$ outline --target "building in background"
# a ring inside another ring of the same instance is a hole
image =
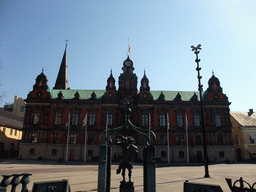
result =
[[[233,125],[233,134],[234,142],[235,154],[238,162],[239,161],[246,161],[250,160],[255,161],[256,159],[256,115],[253,111],[253,109],[250,109],[249,112],[231,112],[231,121]]]
[[[12,112],[14,114],[21,117],[24,117],[25,113],[25,101],[21,98],[20,98],[17,96],[15,96],[14,99],[14,103],[8,104],[7,103],[5,104],[3,109],[6,111]]]
[[[7,157],[13,158],[18,156],[19,152],[19,146],[22,136],[23,118],[13,114],[9,112],[2,109],[0,109],[0,158],[9,158]]]
[[[48,80],[44,72],[37,76],[33,89],[28,95],[26,100],[26,110],[24,122],[24,132],[20,149],[21,156],[26,159],[36,159],[40,157],[47,159],[57,159],[61,156],[70,160],[83,160],[85,153],[88,159],[98,157],[100,141],[99,140],[100,133],[106,128],[106,124],[109,129],[117,127],[121,125],[125,122],[126,103],[129,102],[132,110],[130,117],[132,123],[146,130],[150,129],[156,133],[156,156],[163,161],[167,161],[169,155],[170,162],[187,162],[188,157],[191,162],[199,162],[203,160],[203,147],[201,125],[205,123],[206,127],[207,136],[208,154],[210,162],[223,162],[226,160],[234,161],[234,152],[229,109],[230,102],[225,94],[223,94],[219,79],[212,75],[208,82],[208,87],[203,96],[204,106],[205,122],[201,120],[200,104],[197,92],[181,91],[151,91],[148,79],[145,72],[138,86],[138,78],[134,71],[134,65],[129,56],[124,61],[122,67],[122,72],[118,78],[117,86],[111,70],[104,90],[72,89],[68,87],[66,48],[64,54],[55,85],[53,89],[48,87]],[[129,135],[133,137],[139,148],[139,154],[138,159],[142,160],[142,153],[145,137],[128,127],[127,128],[113,135],[113,154],[118,156],[121,151],[116,143],[117,135]],[[85,127],[85,117],[87,117],[87,123]],[[69,129],[65,126],[70,123]],[[161,82],[159,79],[159,83],[169,83],[167,82]],[[87,142],[85,148],[85,137]]]

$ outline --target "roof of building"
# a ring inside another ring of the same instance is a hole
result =
[[[249,112],[230,112],[231,115],[241,126],[245,127],[249,127],[256,126],[256,113],[254,113],[249,116],[248,113]]]
[[[8,126],[8,127],[21,129],[23,125],[23,117],[18,116],[2,109],[0,109],[0,125],[4,126]]]
[[[53,99],[54,99],[58,98],[58,94],[61,92],[63,95],[64,99],[71,99],[75,97],[76,92],[78,92],[81,99],[87,99],[91,98],[91,94],[94,92],[95,93],[97,98],[100,99],[101,99],[106,91],[107,90],[90,90],[72,89],[68,90],[62,89],[51,89],[49,88],[48,90],[50,93]],[[165,97],[165,100],[174,100],[177,95],[180,94],[182,102],[183,101],[188,101],[196,94],[199,101],[199,94],[198,92],[188,91],[150,91],[150,92],[152,95],[154,100],[157,100],[159,97],[161,93],[163,93]]]

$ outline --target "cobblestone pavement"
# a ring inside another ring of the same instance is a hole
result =
[[[169,166],[158,165],[156,169],[156,191],[161,192],[183,192],[183,183],[187,180],[191,182],[213,184],[221,186],[224,192],[228,192],[230,191],[226,183],[225,178],[230,178],[234,181],[242,177],[251,184],[256,181],[256,164],[221,164],[209,165],[210,178],[204,178],[204,165],[171,165]],[[27,172],[32,173],[28,187],[29,190],[32,190],[33,182],[44,181],[51,181],[55,180],[68,179],[70,186],[72,192],[82,192],[97,191],[98,169],[97,163],[70,162],[59,164],[54,161],[24,161],[9,160],[0,162],[0,175],[6,174],[21,173]],[[143,192],[143,166],[135,163],[132,175],[132,179],[136,192]],[[122,179],[121,175],[116,175],[116,170],[119,165],[112,165],[111,170],[111,192],[118,192],[120,183]],[[16,191],[20,191],[22,185],[19,185]],[[10,191],[10,187],[8,187],[8,191]]]

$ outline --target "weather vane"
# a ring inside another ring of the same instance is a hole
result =
[[[128,49],[127,54],[129,58],[129,55],[131,55],[131,50],[129,41],[129,37],[128,40]]]

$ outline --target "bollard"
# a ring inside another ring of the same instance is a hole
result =
[[[3,178],[0,184],[1,187],[7,187],[10,183],[10,177],[13,175],[9,174],[7,175],[3,175],[2,174]]]
[[[20,174],[13,174],[13,180],[12,178],[11,183],[12,187],[11,192],[16,192],[16,188],[19,183],[20,185],[20,179],[18,178],[22,175]]]
[[[10,183],[10,177],[13,175],[3,175],[3,178],[0,184],[0,192],[6,192],[6,189],[7,187]]]
[[[33,174],[27,173],[22,173],[23,176],[20,182],[21,184],[22,182],[22,188],[21,192],[28,192],[27,185],[30,181],[29,176]]]

